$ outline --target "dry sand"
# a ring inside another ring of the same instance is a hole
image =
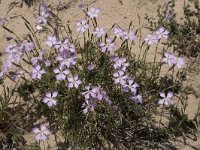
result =
[[[56,8],[63,9],[58,13],[63,22],[65,23],[69,22],[73,28],[76,20],[80,18],[84,17],[84,15],[78,7],[80,3],[87,7],[95,6],[101,8],[102,13],[98,19],[99,25],[103,27],[108,31],[115,22],[123,28],[128,28],[130,22],[133,21],[134,30],[135,29],[139,28],[139,24],[138,15],[140,16],[141,20],[140,27],[145,24],[144,16],[147,14],[150,16],[155,17],[156,15],[156,9],[159,4],[163,5],[169,1],[166,0],[73,0],[47,0],[47,3],[54,9],[58,9]],[[25,5],[19,8],[21,0],[0,0],[0,19],[8,15],[9,16],[22,15],[30,21],[34,27],[35,21],[35,15],[37,12],[34,7],[29,8]],[[15,31],[20,37],[24,37],[28,31],[24,25],[23,21],[19,19],[14,19],[9,21],[7,27]],[[188,80],[183,84],[187,85],[192,86],[196,92],[198,97],[198,91],[200,91],[200,87],[199,80],[200,76],[198,72],[196,72],[188,76]],[[189,118],[193,118],[197,110],[198,106],[198,101],[196,97],[192,94],[191,94],[188,102],[188,106],[187,111]],[[198,149],[200,149],[200,140],[194,141],[189,140],[190,145],[194,145],[193,149],[191,146],[185,145],[180,142],[177,143],[177,149],[190,150],[194,149],[195,146]],[[5,37],[10,36],[10,34],[1,28],[0,29],[0,51],[3,51],[7,44],[8,44]],[[185,0],[177,0],[177,4],[175,9],[180,17],[183,13],[182,7]],[[11,2],[15,2],[17,7],[13,7],[8,14],[9,6]],[[53,146],[55,142],[52,136],[50,139],[50,145],[52,146],[52,150],[57,149]],[[33,141],[33,135],[26,135],[26,138],[29,138],[29,141]],[[153,55],[153,51],[147,58],[151,61]],[[7,85],[11,86],[13,85],[9,81]]]

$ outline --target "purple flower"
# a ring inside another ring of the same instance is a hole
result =
[[[110,105],[112,103],[109,99],[107,94],[106,91],[105,91],[99,87],[93,87],[92,89],[90,85],[89,85],[85,87],[86,89],[86,91],[81,93],[83,94],[81,95],[84,95],[85,99],[85,100],[94,99],[101,101],[103,100]]]
[[[87,67],[89,71],[92,71],[95,67],[95,65],[93,64],[89,64]]]
[[[134,42],[136,40],[136,36],[135,32],[131,32],[133,31],[129,32],[128,37],[128,39],[132,42]]]
[[[43,58],[43,57],[46,52],[44,50],[40,50],[39,52],[39,56],[37,57],[32,57],[31,60],[32,65],[36,65],[40,59],[42,62]]]
[[[159,39],[157,35],[147,34],[144,40],[147,44],[148,46],[154,44],[158,44]]]
[[[49,60],[45,60],[44,62],[46,67],[50,66],[51,65],[51,61]]]
[[[168,13],[170,12],[166,13],[165,18],[166,21],[171,21],[169,20],[173,19],[174,15],[173,13]]]
[[[184,58],[180,57],[177,59],[176,65],[178,69],[184,68],[185,66],[185,62]]]
[[[111,101],[110,101],[106,92],[107,91],[105,91],[99,86],[97,87],[95,87],[91,90],[93,94],[94,93],[96,95],[91,95],[92,97],[100,101],[104,100],[104,101],[110,105],[111,103]]]
[[[61,66],[64,67],[65,66],[70,67],[71,65],[75,65],[76,63],[76,56],[73,55],[75,54],[72,55],[68,52],[62,55],[63,56],[59,55],[56,57],[57,62],[58,61],[59,61]]]
[[[75,45],[73,43],[69,43],[71,44],[68,44],[68,49],[67,50],[72,53],[75,53],[76,51]]]
[[[176,55],[175,57],[172,53],[168,52],[165,52],[164,54],[164,58],[161,59],[161,61],[166,63],[170,66],[168,67],[171,67],[177,63],[177,60]]]
[[[48,36],[46,42],[45,42],[47,46],[51,47],[50,48],[57,44],[57,38],[54,36]]]
[[[33,66],[37,64],[38,62],[38,57],[32,57],[31,60],[31,62]]]
[[[123,31],[122,34],[121,38],[124,40],[128,40],[129,39],[128,36],[128,32],[127,31]]]
[[[5,24],[6,22],[7,24],[7,19],[5,18],[1,18],[0,21],[0,26],[4,26]]]
[[[4,73],[8,72],[12,65],[12,61],[8,60],[4,62],[3,65],[3,71]]]
[[[130,99],[131,99],[137,104],[142,104],[143,100],[142,96],[140,95],[136,95],[138,96],[131,96]]]
[[[126,83],[126,79],[127,81],[128,77],[127,75],[124,75],[124,71],[120,70],[118,71],[117,71],[113,73],[115,84],[121,84],[123,87]]]
[[[63,51],[68,49],[68,47],[69,39],[65,39],[63,42],[59,41],[53,46],[57,49],[59,49],[60,52],[64,52]]]
[[[115,44],[113,43],[112,42],[110,38],[106,38],[106,43],[100,43],[101,50],[104,54],[106,51],[111,52],[115,49]]]
[[[164,39],[168,39],[169,35],[170,32],[163,27],[160,27],[155,33],[158,37],[159,39],[164,38]]]
[[[68,38],[63,41],[64,42],[59,41],[53,46],[57,49],[59,49],[60,53],[67,53],[65,52],[75,53],[75,45],[72,43],[70,43]]]
[[[40,128],[33,128],[33,132],[35,135],[35,140],[37,141],[41,141],[39,140],[43,141],[47,139],[47,136],[51,135],[50,134],[49,128],[48,130],[47,128],[43,123],[42,125],[41,123]]]
[[[37,24],[46,25],[47,23],[47,19],[49,15],[45,14],[38,16],[37,19]]]
[[[40,16],[37,17],[37,24],[44,25],[48,24],[47,23],[47,21],[50,15],[48,11],[45,3],[43,1],[43,3],[40,8]]]
[[[18,52],[17,47],[17,45],[15,44],[13,45],[8,45],[8,46],[5,50],[5,51],[7,54],[11,54],[17,52]]]
[[[53,91],[55,92],[50,93],[52,92],[48,92],[47,91],[46,96],[43,100],[43,102],[49,106],[50,107],[58,105],[57,104],[57,100],[55,98],[57,97],[58,93],[57,91]]]
[[[60,81],[65,80],[67,75],[71,74],[70,73],[70,70],[63,68],[65,67],[59,66],[59,68],[55,68],[53,71],[56,75],[56,79]]]
[[[93,91],[92,90],[90,85],[89,85],[85,87],[86,91],[81,93],[83,94],[81,95],[84,95],[85,99],[90,99],[92,96],[92,98],[96,98],[96,90],[95,92]]]
[[[87,15],[90,16],[88,17],[92,19],[93,18],[97,18],[101,10],[99,8],[95,8],[94,7],[90,8],[90,9],[87,13]]]
[[[130,63],[126,62],[126,58],[124,57],[120,58],[119,57],[115,58],[115,60],[112,60],[115,62],[113,66],[115,70],[116,69],[123,70],[125,72],[127,68],[129,65],[129,64]]]
[[[26,40],[23,41],[23,42],[19,44],[19,50],[22,52],[28,52],[32,51],[34,47],[34,43],[30,41]]]
[[[14,80],[14,81],[19,78],[23,76],[25,72],[22,70],[18,70],[20,69],[16,70],[15,72],[10,72],[9,74],[12,80]]]
[[[73,75],[75,76],[69,77],[67,79],[69,83],[68,82],[68,87],[71,88],[75,87],[77,90],[79,86],[82,82],[83,81],[79,80],[78,75]]]
[[[96,104],[94,103],[92,103],[92,101],[88,99],[87,98],[83,104],[82,105],[84,115],[85,114],[89,112],[95,111],[94,110],[96,106]]]
[[[19,62],[21,59],[23,55],[23,53],[22,53],[18,51],[19,52],[14,52],[8,55],[10,56],[8,57],[11,62],[19,63]]]
[[[76,23],[76,28],[77,26],[76,31],[76,32],[80,33],[84,33],[88,28],[89,30],[89,24],[86,23],[88,22],[84,19],[79,19]]]
[[[106,91],[105,91],[101,89],[100,91],[102,96],[103,96],[103,100],[110,105],[113,103],[110,101]]]
[[[38,65],[32,69],[32,79],[41,79],[42,75],[46,73],[44,69],[43,68],[42,70],[40,65]]]
[[[101,101],[103,99],[103,95],[102,95],[100,87],[94,87],[92,90],[93,93],[95,93],[95,97],[93,97]]]
[[[167,95],[167,97],[164,92],[160,92],[160,97],[161,95],[162,99],[159,99],[158,104],[161,105],[167,105],[165,106],[173,105],[175,102],[171,99],[173,96],[173,92],[168,92]]]
[[[121,36],[123,40],[131,40],[129,41],[134,42],[136,38],[135,32],[132,32],[132,31],[128,33],[129,32],[123,31]]]
[[[116,37],[123,37],[124,34],[122,29],[120,28],[114,28],[114,30],[113,31]]]
[[[103,37],[105,34],[105,32],[103,28],[97,27],[95,30],[95,32],[94,30],[92,34],[97,36],[99,38]]]
[[[128,84],[125,84],[124,86],[124,90],[125,92],[129,92],[129,90],[135,95],[137,92],[137,88],[140,86],[132,80],[128,80]]]

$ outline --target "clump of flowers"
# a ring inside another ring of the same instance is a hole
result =
[[[45,39],[42,44],[35,37],[38,32],[32,33],[30,38],[22,40],[9,40],[9,44],[5,50],[5,55],[7,59],[3,64],[0,74],[0,78],[8,77],[14,81],[21,78],[24,85],[19,86],[20,96],[24,98],[24,102],[28,107],[31,102],[31,109],[38,118],[44,118],[44,122],[49,123],[53,134],[59,132],[74,145],[86,148],[92,149],[104,144],[106,138],[110,143],[114,138],[114,143],[123,144],[138,141],[129,135],[146,136],[135,132],[139,130],[143,133],[150,130],[148,126],[153,126],[152,118],[156,111],[156,107],[159,105],[173,106],[175,102],[172,98],[173,94],[172,92],[165,93],[161,92],[157,103],[158,91],[174,90],[172,85],[161,85],[160,71],[164,61],[170,67],[183,68],[185,64],[184,58],[176,56],[169,52],[164,52],[164,56],[159,63],[155,62],[151,63],[145,61],[147,53],[142,50],[144,46],[148,49],[153,44],[161,44],[161,39],[168,40],[170,32],[163,27],[158,28],[152,33],[146,35],[140,48],[142,54],[144,59],[139,58],[131,49],[135,43],[137,38],[137,30],[133,30],[131,26],[127,30],[115,25],[112,27],[111,32],[106,32],[103,27],[98,26],[97,18],[100,14],[101,10],[94,7],[84,10],[85,17],[76,21],[75,26],[76,38],[75,38],[69,24],[66,29],[59,18],[49,11],[46,5],[42,3],[39,14],[36,20],[37,24],[36,29],[45,34]],[[40,124],[40,128],[33,128],[36,141],[43,141],[47,139],[51,132],[44,124]],[[84,40],[80,42],[78,36],[81,34]],[[119,136],[122,142],[118,140]],[[24,62],[27,66],[23,66]]]
[[[160,27],[160,28],[156,30],[156,31],[151,34],[147,34],[145,38],[144,39],[144,40],[148,46],[154,44],[158,44],[161,39],[166,39],[167,40],[169,36],[169,34],[170,32],[166,29],[164,27]]]
[[[169,65],[169,67],[175,66],[179,69],[186,67],[185,66],[185,62],[184,58],[180,57],[177,58],[177,57],[170,52],[166,52],[165,51],[164,56],[161,60],[163,62]]]
[[[45,3],[43,2],[45,1],[43,1],[40,7],[40,14],[39,15],[36,19],[37,24],[36,27],[37,30],[42,30],[43,29],[43,25],[44,27],[47,23],[50,16],[50,14]]]

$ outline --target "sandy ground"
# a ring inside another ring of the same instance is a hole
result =
[[[169,1],[165,0],[73,0],[47,0],[47,3],[54,9],[58,8],[58,4],[60,9],[62,9],[58,14],[64,23],[70,23],[72,28],[75,24],[75,21],[85,16],[82,12],[77,6],[81,3],[87,7],[95,6],[101,8],[102,12],[98,20],[98,24],[103,27],[107,30],[109,30],[111,26],[115,23],[119,25],[124,29],[128,28],[130,22],[133,21],[134,30],[138,28],[145,24],[144,16],[147,14],[154,17],[156,14],[156,9],[159,4],[163,5]],[[30,21],[33,26],[35,23],[35,15],[37,12],[34,7],[29,8],[25,5],[21,8],[15,7],[7,14],[8,10],[9,10],[9,6],[11,2],[15,2],[16,6],[20,6],[18,2],[22,2],[19,0],[0,0],[0,19],[7,15],[9,16],[22,15]],[[187,111],[189,118],[193,118],[195,113],[197,112],[198,105],[198,101],[196,97],[199,97],[200,95],[198,92],[200,91],[200,81],[196,81],[200,78],[199,72],[196,72],[189,75],[187,80],[184,84],[192,87],[196,92],[196,96],[192,95],[194,94],[189,95],[188,107],[186,111]],[[9,22],[7,26],[15,31],[20,37],[24,37],[28,31],[25,27],[23,21],[19,19],[14,19]],[[3,51],[7,44],[8,44],[5,37],[10,36],[10,34],[4,30],[0,29],[0,51]],[[180,17],[183,13],[182,8],[184,0],[177,0],[176,11]],[[180,142],[177,144],[177,148],[182,150],[190,150],[195,149],[190,146],[185,145]],[[200,150],[200,140],[196,141],[191,141],[190,139],[189,143],[195,146]],[[55,144],[53,137],[49,141],[51,147]],[[148,58],[151,62],[152,56],[155,54],[150,52]],[[33,135],[28,135],[25,137],[33,141]],[[139,25],[138,14],[141,19],[141,24]],[[12,86],[12,83],[8,82],[8,86]],[[61,8],[67,7],[67,9],[63,9]],[[53,150],[57,148],[51,148]]]

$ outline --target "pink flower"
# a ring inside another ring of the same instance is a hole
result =
[[[73,54],[74,55],[69,54],[69,52],[66,53],[68,54],[61,54],[56,57],[56,60],[60,62],[60,66],[65,67],[63,66],[70,67],[71,65],[75,65],[77,61],[75,60],[77,60],[75,55]]]
[[[104,54],[106,51],[111,52],[115,49],[115,44],[113,43],[112,42],[110,38],[107,38],[106,41],[106,43],[100,43],[101,50]]]
[[[164,39],[168,39],[169,35],[170,32],[163,27],[159,28],[155,33],[158,37],[159,39],[164,38]]]
[[[113,77],[114,77],[115,84],[121,84],[123,87],[126,83],[127,78],[128,80],[128,76],[124,74],[124,71],[120,70],[118,71],[113,73]]]
[[[180,57],[177,59],[177,61],[176,65],[178,69],[184,68],[185,66],[185,62],[184,58]]]
[[[44,62],[46,67],[50,66],[51,64],[51,60],[45,60]]]
[[[92,100],[86,99],[84,103],[82,105],[84,115],[85,114],[89,112],[95,111],[94,110],[96,106],[96,104],[91,101]]]
[[[50,48],[56,45],[57,43],[57,38],[54,36],[48,36],[46,42],[45,42],[47,46],[51,47]]]
[[[76,28],[77,26],[76,31],[76,32],[80,33],[84,33],[88,28],[89,30],[89,24],[86,23],[88,22],[84,19],[79,19],[76,23]]]
[[[61,81],[66,79],[67,75],[71,74],[70,73],[70,70],[63,68],[65,67],[60,66],[59,67],[54,69],[53,71],[56,75],[56,80]]]
[[[40,8],[40,14],[37,18],[37,24],[40,25],[46,25],[49,17],[50,15],[50,14],[47,9],[46,4],[43,2]]]
[[[39,56],[35,57],[33,57],[31,58],[31,62],[33,66],[37,64],[39,61],[39,60],[42,61],[45,53],[47,52],[43,50],[42,50],[39,51]]]
[[[159,39],[157,35],[147,34],[144,40],[147,44],[148,46],[154,44],[158,44],[158,41]]]
[[[9,74],[12,80],[14,80],[14,81],[23,76],[25,72],[22,70],[17,69],[15,72],[9,72]]]
[[[132,100],[137,104],[142,104],[143,100],[142,96],[140,95],[136,95],[138,96],[131,96],[130,99]]]
[[[84,95],[85,99],[96,98],[96,92],[95,92],[92,90],[90,85],[89,85],[85,87],[86,91],[81,93],[83,94],[81,95]]]
[[[175,57],[172,53],[168,52],[165,52],[164,54],[164,58],[161,59],[161,61],[166,63],[170,66],[168,67],[171,67],[177,63],[177,60],[176,55]]]
[[[100,38],[105,35],[105,32],[103,28],[98,27],[94,30],[96,31],[93,31],[93,35],[95,35],[99,38]]]
[[[12,66],[12,61],[8,60],[6,60],[3,64],[3,71],[1,72],[5,73],[9,71],[9,70]]]
[[[132,80],[128,80],[128,84],[125,84],[124,86],[124,90],[125,92],[129,92],[129,89],[132,93],[133,94],[135,95],[137,93],[137,89],[139,86],[137,83]]]
[[[0,26],[4,26],[5,24],[5,22],[6,24],[8,20],[5,18],[1,18],[0,21]]]
[[[32,69],[32,79],[41,79],[42,75],[46,73],[44,69],[43,68],[42,70],[40,65],[38,65]]]
[[[164,92],[160,92],[160,97],[161,95],[162,99],[159,99],[158,104],[161,105],[167,105],[165,106],[173,105],[175,102],[171,99],[173,96],[173,92],[168,92],[167,95],[167,97]]]
[[[88,17],[92,19],[93,18],[97,18],[101,10],[99,8],[95,8],[94,7],[90,8],[90,9],[87,13],[87,15],[90,16]]]
[[[32,51],[34,47],[34,43],[30,41],[26,40],[23,41],[23,42],[19,44],[19,50],[22,52],[28,52]]]
[[[134,42],[136,40],[136,36],[135,32],[131,32],[133,31],[129,32],[128,37],[128,39],[132,42]]]
[[[47,136],[51,135],[50,134],[50,132],[44,124],[42,124],[41,123],[40,128],[33,128],[33,132],[35,135],[35,140],[37,141],[41,141],[39,140],[43,141],[47,139]]]
[[[119,37],[123,37],[124,34],[122,29],[120,28],[114,28],[113,33],[114,31],[115,36],[119,38]]]
[[[50,93],[52,92],[48,92],[47,91],[46,96],[43,100],[43,102],[47,104],[49,107],[56,106],[57,104],[57,100],[55,98],[57,97],[58,93],[57,91],[53,91],[55,92]]]
[[[118,57],[116,58],[115,58],[114,62],[115,62],[113,66],[115,68],[113,69],[118,69],[119,71],[119,69],[125,72],[127,68],[129,65],[129,64],[126,59],[125,57],[120,58]]]
[[[165,18],[163,18],[167,21],[169,21],[174,18],[175,14],[173,13],[172,13],[169,12],[165,14]]]
[[[12,44],[8,45],[8,46],[5,50],[5,51],[7,54],[11,54],[17,52],[18,52],[17,45],[15,44],[13,45]]]
[[[129,41],[133,42],[137,39],[136,38],[135,32],[132,32],[132,31],[128,33],[129,32],[123,31],[122,34],[122,36],[121,36],[123,40],[131,40]]]
[[[88,70],[91,71],[95,68],[95,65],[93,64],[89,64],[87,67]]]
[[[79,80],[78,75],[73,75],[75,76],[69,77],[67,78],[69,83],[68,82],[68,87],[71,88],[75,87],[77,90],[79,86],[82,82],[83,81]]]

